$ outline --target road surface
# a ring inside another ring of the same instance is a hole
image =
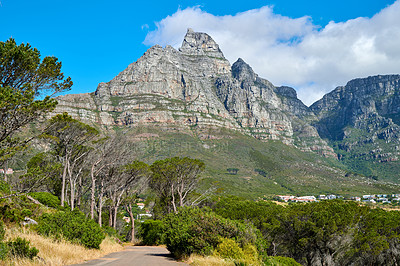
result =
[[[84,263],[78,265],[86,266],[90,265],[125,266],[136,266],[134,265],[143,266],[177,266],[188,265],[181,262],[177,262],[171,255],[169,251],[165,247],[149,246],[130,246],[132,247],[127,247],[124,251],[112,253],[105,256],[99,259],[88,261]]]

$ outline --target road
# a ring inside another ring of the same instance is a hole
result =
[[[101,265],[130,266],[134,265],[147,266],[169,266],[188,265],[181,262],[177,262],[166,248],[153,246],[130,246],[132,247],[127,247],[124,251],[112,253],[105,256],[99,259],[88,261],[82,264],[75,264],[85,266],[91,265]]]

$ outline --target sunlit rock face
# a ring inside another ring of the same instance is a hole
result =
[[[337,148],[345,153],[343,156],[370,161],[386,162],[393,161],[397,161],[400,153],[400,75],[379,75],[366,78],[355,79],[325,95],[323,98],[315,103],[310,107],[318,117],[318,122],[314,124],[318,129],[319,133],[325,138],[337,143]]]
[[[209,128],[226,128],[250,135],[261,140],[278,140],[306,151],[314,151],[327,156],[335,156],[332,149],[320,138],[317,129],[312,125],[317,119],[313,112],[298,99],[294,89],[287,87],[276,87],[268,81],[259,77],[242,59],[238,59],[232,66],[224,56],[218,45],[208,34],[195,32],[189,28],[180,49],[176,50],[170,46],[163,47],[156,45],[147,50],[144,55],[107,83],[100,83],[94,93],[62,96],[58,98],[59,104],[54,114],[66,111],[74,117],[104,126],[122,126],[133,127],[150,125],[157,125],[168,130],[204,131]],[[197,135],[207,138],[213,138],[202,133]]]

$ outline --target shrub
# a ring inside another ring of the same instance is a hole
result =
[[[4,240],[5,232],[5,228],[4,224],[0,219],[0,242]]]
[[[265,265],[266,266],[301,266],[301,264],[297,263],[293,258],[277,256],[273,256],[269,257],[264,261]]]
[[[10,223],[14,223],[22,221],[24,218],[23,214],[22,214],[20,209],[10,207],[9,205],[3,205],[5,206],[0,206],[0,217],[2,217],[3,221]]]
[[[80,243],[86,247],[99,249],[101,243],[106,236],[100,226],[94,221],[86,218],[84,214],[78,210],[73,211],[61,211],[51,214],[45,214],[41,216],[38,222],[39,223],[37,229],[40,234],[47,236],[53,235],[57,238],[63,237],[71,241]]]
[[[220,243],[217,246],[215,250],[217,254],[223,258],[237,259],[241,259],[244,258],[244,253],[243,251],[238,244],[234,240],[225,238],[222,238]]]
[[[0,260],[5,260],[7,258],[8,252],[8,247],[6,243],[0,242]]]
[[[159,245],[164,243],[164,229],[163,222],[159,220],[147,220],[145,221],[139,225],[137,236],[141,239],[143,244],[146,245]]]
[[[61,204],[60,199],[56,196],[48,192],[33,192],[28,194],[37,200],[44,205],[45,205],[52,208],[57,208],[55,209],[62,207],[60,206]]]
[[[0,180],[0,195],[5,194],[10,194],[11,192],[10,185],[6,182],[2,180]]]
[[[204,255],[210,255],[220,242],[221,237],[234,239],[241,247],[248,243],[256,243],[256,236],[254,227],[245,225],[238,222],[223,218],[210,211],[206,211],[195,208],[185,207],[180,209],[178,214],[170,214],[163,220],[165,228],[165,243],[169,251],[175,256],[179,258],[188,256],[193,253]]]
[[[17,257],[22,257],[32,259],[39,253],[39,250],[34,247],[30,248],[30,242],[26,240],[19,237],[16,240],[7,242],[8,249],[10,256]]]

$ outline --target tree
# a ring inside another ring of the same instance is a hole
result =
[[[227,170],[229,174],[236,175],[238,173],[239,169],[237,168],[228,168]]]
[[[132,163],[125,165],[114,170],[116,174],[112,180],[109,184],[108,189],[108,195],[111,200],[113,205],[112,212],[113,217],[112,222],[112,226],[116,229],[116,224],[117,212],[119,207],[124,200],[123,196],[127,194],[128,198],[131,194],[136,194],[141,191],[144,186],[147,182],[147,179],[149,175],[148,165],[143,162],[137,161],[133,161]],[[126,204],[129,206],[132,202],[127,201]],[[128,212],[133,210],[131,208],[127,208]],[[134,230],[134,223],[132,227]]]
[[[51,141],[54,145],[54,152],[58,160],[63,165],[61,195],[61,205],[64,206],[66,185],[66,178],[69,178],[71,190],[71,209],[74,209],[74,196],[76,181],[80,173],[73,173],[79,163],[82,163],[82,158],[88,154],[89,150],[85,145],[88,145],[90,141],[94,140],[94,138],[98,136],[99,132],[94,128],[77,120],[74,119],[66,113],[63,113],[55,116],[49,120],[47,129],[45,131],[42,135],[42,137]]]
[[[55,108],[57,101],[52,97],[58,93],[70,89],[73,83],[69,77],[65,79],[61,69],[61,64],[56,57],[46,57],[41,60],[39,51],[28,44],[23,44],[17,45],[14,39],[11,38],[5,42],[0,42],[0,161],[5,160],[10,157],[18,150],[24,147],[28,140],[22,140],[14,136],[17,131],[22,127],[34,121],[39,117],[51,111]],[[37,96],[45,96],[40,101]]]
[[[125,170],[126,174],[132,179],[131,183],[126,191],[126,196],[123,202],[124,206],[130,217],[131,227],[131,242],[134,243],[135,239],[135,226],[134,211],[133,204],[135,204],[141,191],[144,190],[148,183],[148,179],[150,176],[150,170],[148,165],[139,161],[135,161],[125,166]]]
[[[188,195],[195,190],[200,179],[199,174],[204,170],[205,166],[203,162],[197,159],[193,159],[186,157],[181,158],[177,157],[167,159],[154,162],[151,166],[152,175],[150,183],[150,187],[156,191],[160,197],[161,201],[165,201],[165,199],[169,199],[174,212],[177,213],[177,206],[181,207],[187,205]]]

